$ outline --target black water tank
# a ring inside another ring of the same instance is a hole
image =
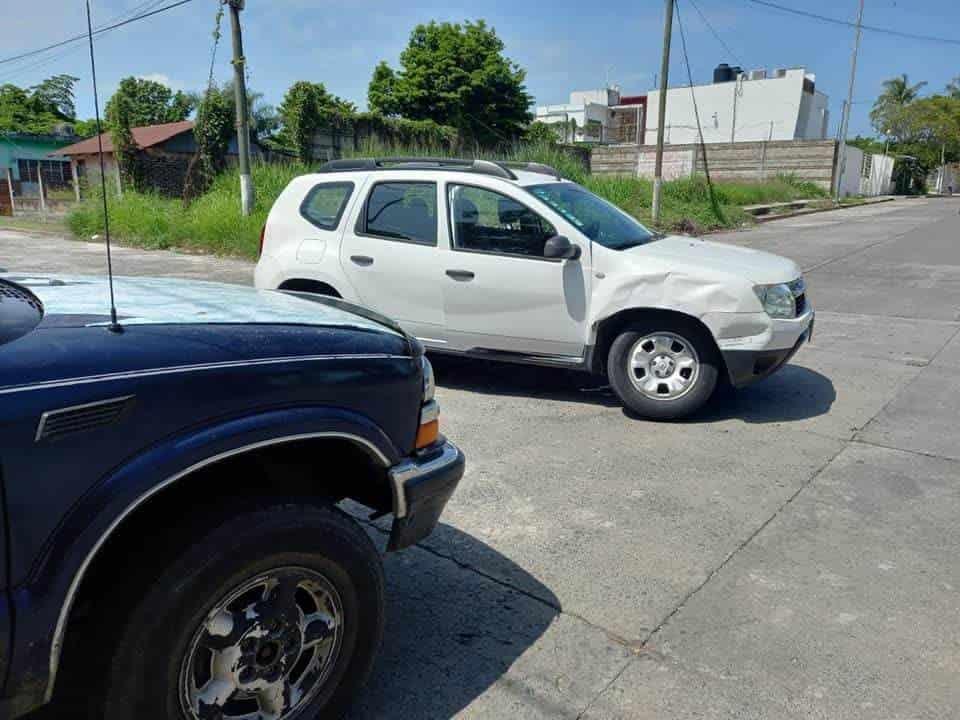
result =
[[[732,68],[726,63],[721,63],[715,68],[713,76],[713,82],[718,83],[733,82],[736,78]]]

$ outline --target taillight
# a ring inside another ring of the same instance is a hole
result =
[[[259,248],[258,257],[262,255],[263,251],[264,243],[265,239],[266,225],[264,225],[261,230],[259,241]]]

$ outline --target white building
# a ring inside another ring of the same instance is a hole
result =
[[[714,73],[715,83],[693,87],[705,143],[826,139],[829,125],[828,97],[815,89],[815,75],[800,68],[772,71],[756,70],[745,73],[739,69],[720,65]],[[690,87],[677,87],[667,90],[665,141],[672,144],[690,144],[700,142]],[[650,110],[645,136],[646,144],[656,141],[659,90],[648,93],[647,106]]]
[[[603,89],[571,92],[569,103],[552,105],[536,106],[535,120],[556,126],[558,136],[565,142],[620,143],[642,143],[643,127],[646,96],[622,97],[618,86]]]

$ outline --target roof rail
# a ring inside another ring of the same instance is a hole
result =
[[[341,172],[355,170],[369,171],[386,170],[421,170],[425,169],[461,171],[489,175],[516,181],[517,177],[504,163],[475,159],[477,160],[425,157],[390,157],[388,158],[364,158],[333,160],[326,163],[319,168],[319,172]]]
[[[502,164],[507,167],[521,170],[525,170],[534,173],[554,176],[558,181],[562,179],[560,172],[550,165],[534,162],[514,162],[510,161]]]

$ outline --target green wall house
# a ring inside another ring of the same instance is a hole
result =
[[[22,133],[0,133],[0,180],[6,180],[8,168],[15,184],[19,182],[25,191],[36,193],[39,189],[31,187],[38,184],[39,172],[43,172],[43,180],[52,187],[70,186],[72,179],[69,159],[55,154],[58,150],[72,143],[76,138],[53,135],[37,135]]]

